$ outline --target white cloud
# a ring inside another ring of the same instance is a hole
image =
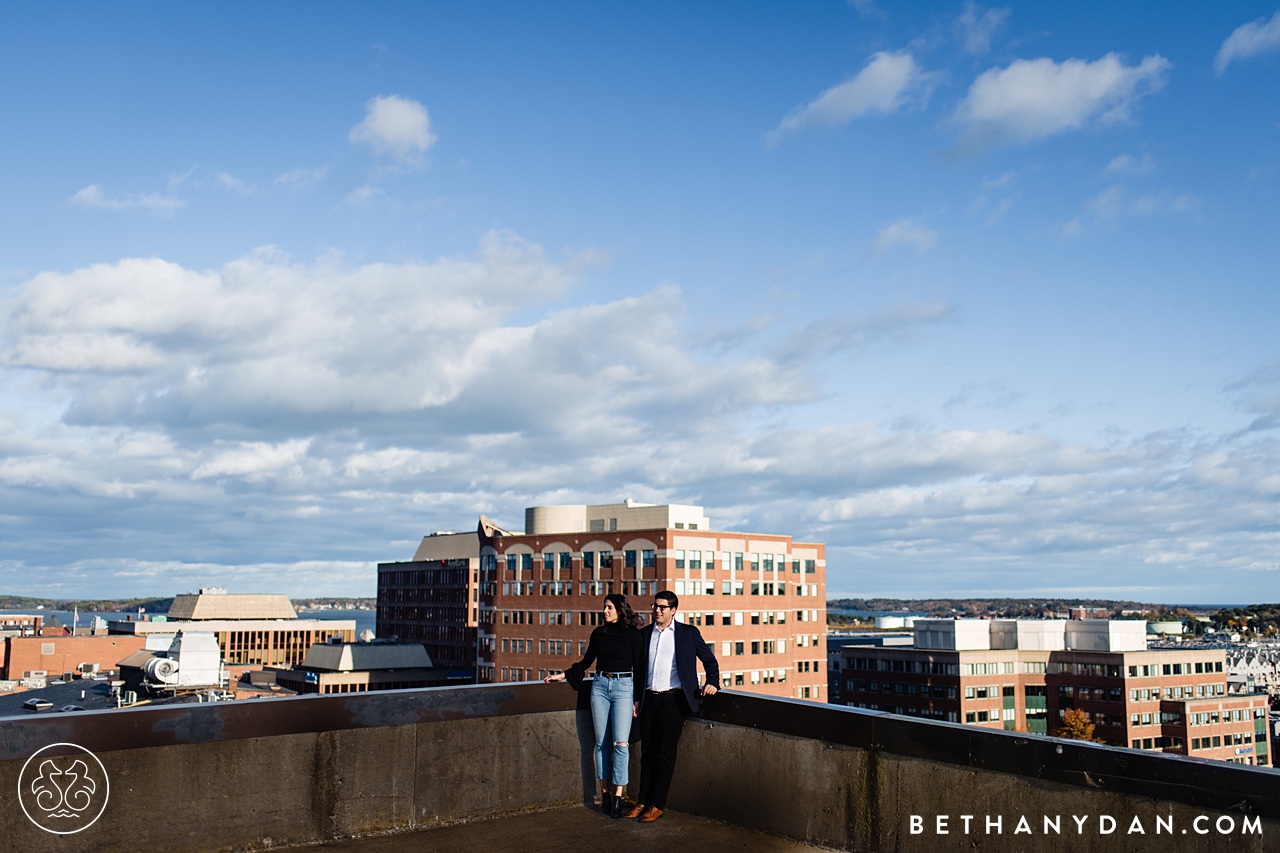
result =
[[[379,155],[401,164],[416,165],[436,141],[426,108],[419,102],[396,95],[376,97],[369,101],[365,118],[349,132],[351,142],[369,144]]]
[[[168,180],[167,185],[168,189],[172,190],[190,180],[197,170],[199,166],[193,166],[183,172],[172,174]]]
[[[251,194],[256,190],[253,185],[233,176],[226,172],[220,172],[217,177],[219,183],[225,190],[245,195]]]
[[[1269,19],[1261,18],[1240,26],[1225,39],[1215,58],[1214,64],[1215,72],[1221,75],[1232,61],[1249,58],[1280,49],[1280,10]]]
[[[159,215],[170,215],[175,211],[186,206],[185,201],[173,197],[163,196],[157,193],[141,194],[131,194],[113,197],[106,196],[99,184],[91,184],[76,192],[69,200],[70,204],[80,207],[119,211],[140,210]]]
[[[1083,127],[1093,122],[1106,123],[1128,119],[1137,100],[1163,86],[1171,64],[1160,55],[1145,57],[1139,65],[1127,66],[1113,53],[1093,62],[1071,59],[1058,63],[1050,59],[1017,60],[1005,68],[991,68],[976,79],[950,120],[961,128],[961,144],[970,148],[1009,142],[1024,143]]]
[[[292,439],[287,441],[274,444],[266,442],[236,442],[231,447],[219,442],[212,457],[200,464],[191,474],[192,479],[215,477],[241,477],[252,482],[283,471],[295,470],[311,443],[311,439]]]
[[[328,170],[327,166],[312,168],[298,168],[277,176],[274,180],[274,184],[297,188],[303,188],[315,186],[323,182],[327,176]]]
[[[988,9],[979,14],[979,7],[971,0],[967,1],[964,12],[956,21],[956,29],[961,45],[966,52],[976,55],[984,54],[990,50],[990,43],[995,31],[1005,23],[1011,13],[1010,8],[994,8]]]
[[[1104,173],[1113,174],[1147,175],[1154,171],[1157,165],[1156,160],[1146,153],[1139,158],[1126,154],[1114,157],[1104,169]]]
[[[922,254],[937,244],[938,234],[912,217],[905,217],[882,227],[876,238],[871,242],[869,249],[874,253],[880,253],[901,245],[914,246],[918,254]]]
[[[986,191],[997,189],[1011,185],[1017,178],[1016,172],[1012,171],[1008,171],[995,178],[982,180],[981,185],[982,189]]]
[[[352,190],[345,196],[345,200],[349,203],[357,205],[367,205],[387,197],[387,193],[384,189],[366,184],[358,187]]]
[[[1099,219],[1112,219],[1187,212],[1199,207],[1199,200],[1188,194],[1176,195],[1168,192],[1156,193],[1134,194],[1122,185],[1113,184],[1092,200],[1090,207]]]
[[[808,104],[792,112],[768,136],[768,144],[775,145],[796,133],[813,126],[839,126],[871,113],[892,114],[914,103],[926,103],[934,84],[934,75],[923,72],[910,53],[881,51],[873,55],[862,70],[853,78],[828,89]]]

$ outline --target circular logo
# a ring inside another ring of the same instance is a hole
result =
[[[92,752],[78,745],[69,743],[56,743],[45,747],[33,754],[24,765],[19,777],[19,802],[28,819],[42,830],[61,835],[77,833],[92,825],[106,809],[109,793],[108,778],[104,766]]]

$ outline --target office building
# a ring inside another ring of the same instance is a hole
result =
[[[1227,696],[1224,651],[1220,649],[1147,649],[1145,623],[1140,621],[1094,620],[930,620],[916,620],[913,648],[846,647],[843,651],[842,685],[846,705],[996,728],[1053,734],[1068,709],[1080,709],[1095,726],[1094,736],[1105,743],[1250,764],[1269,765],[1265,695]]]
[[[718,657],[723,686],[788,697],[825,701],[826,686],[825,546],[796,541],[787,535],[713,531],[701,506],[647,505],[629,501],[620,504],[535,507],[526,510],[525,531],[506,531],[482,516],[475,533],[448,533],[425,536],[412,561],[379,565],[378,634],[423,643],[438,666],[470,670],[480,682],[534,680],[562,670],[582,656],[592,629],[600,622],[601,597],[612,592],[627,595],[645,616],[654,593],[670,589],[681,599],[678,619],[698,627]]]
[[[355,639],[355,620],[299,619],[286,595],[227,595],[224,590],[205,588],[197,595],[178,595],[166,619],[113,621],[107,625],[110,635],[144,636],[151,634],[174,634],[182,630],[197,630],[213,633],[221,650],[222,662],[228,665],[283,666],[301,663],[313,644],[327,642],[334,636],[349,642]]]

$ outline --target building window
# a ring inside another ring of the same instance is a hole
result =
[[[625,568],[632,569],[636,568],[637,562],[637,551],[633,550],[628,550],[624,552],[625,564]]]
[[[642,553],[642,559],[643,563],[642,568],[656,568],[656,552],[653,550],[644,550]]]
[[[546,571],[553,571],[555,568],[555,552],[548,552],[543,554],[543,569]]]
[[[531,553],[519,555],[521,556],[521,566],[523,570],[532,571],[533,565],[533,554]]]
[[[810,574],[816,573],[816,560],[805,560],[805,573]]]
[[[675,562],[675,569],[684,569],[686,566],[685,550],[674,550]]]
[[[599,567],[602,569],[612,569],[613,565],[613,555],[611,551],[601,551],[599,554]]]
[[[972,723],[976,722],[976,712],[965,712],[965,723]]]
[[[744,654],[744,642],[739,641],[734,643],[734,654],[739,656]]]
[[[689,568],[692,570],[699,570],[702,566],[701,551],[695,550],[689,552]]]
[[[559,555],[559,568],[565,570],[571,569],[572,561],[572,556],[570,552],[561,552]]]

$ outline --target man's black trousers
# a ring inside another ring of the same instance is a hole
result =
[[[647,693],[644,700],[645,707],[641,719],[641,768],[639,798],[640,803],[664,809],[676,762],[679,742],[685,717],[692,714],[682,690],[667,693]]]

